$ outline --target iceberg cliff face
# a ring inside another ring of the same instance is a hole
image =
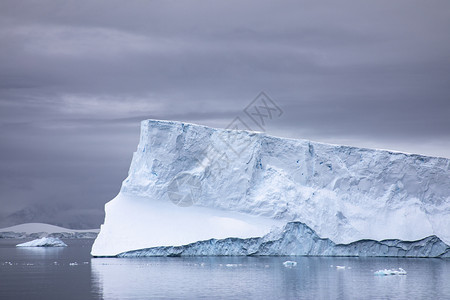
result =
[[[450,163],[448,159],[317,143],[309,141],[279,138],[260,133],[225,130],[178,122],[147,120],[142,122],[140,142],[133,158],[129,173],[118,196],[106,205],[106,219],[92,250],[93,256],[112,256],[132,250],[165,246],[180,246],[211,239],[263,237],[274,227],[282,227],[289,222],[298,221],[305,223],[321,237],[329,238],[335,243],[349,243],[363,239],[382,240],[386,239],[417,240],[434,234],[448,244],[450,240]]]
[[[336,244],[329,239],[323,239],[307,226],[300,222],[289,222],[280,233],[270,233],[264,237],[247,239],[231,238],[220,240],[213,240],[201,241],[187,245],[176,247],[157,247],[120,253],[117,257],[178,256],[265,256],[271,255],[318,256],[344,256],[367,257],[435,257],[446,258],[450,257],[450,247],[444,243],[436,236],[432,236],[416,241],[385,240],[381,241],[367,240],[362,240],[347,244]]]

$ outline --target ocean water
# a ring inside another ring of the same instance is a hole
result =
[[[0,299],[450,299],[450,260],[439,259],[387,258],[336,258],[302,257],[204,257],[182,258],[178,257],[134,258],[91,258],[89,254],[93,240],[72,240],[64,241],[70,246],[66,248],[16,248],[15,245],[23,240],[0,240]],[[401,267],[409,273],[405,276],[374,276],[374,272],[380,269]],[[297,261],[297,266],[287,269],[282,263],[287,260]]]

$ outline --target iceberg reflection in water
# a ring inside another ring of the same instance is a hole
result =
[[[394,299],[419,298],[423,297],[442,298],[450,294],[448,283],[450,279],[450,259],[365,258],[307,257],[294,257],[298,265],[294,268],[287,268],[282,264],[290,257],[152,257],[150,258],[100,258],[92,259],[92,285],[105,299],[144,298],[219,298],[231,299],[242,298],[283,299],[302,298],[302,299],[335,297],[340,298],[372,298],[377,297]],[[397,268],[402,265],[408,272],[408,276],[374,276],[374,271],[386,268]],[[346,269],[337,270],[335,265],[346,266]]]

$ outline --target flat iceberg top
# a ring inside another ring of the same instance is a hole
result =
[[[47,237],[42,237],[44,238],[37,239],[24,243],[22,243],[15,246],[17,247],[66,247],[68,246],[64,242],[57,238]]]
[[[305,223],[322,237],[329,238],[338,243],[348,243],[362,239],[382,240],[387,239],[417,240],[434,234],[450,244],[450,159],[319,143],[309,141],[274,137],[261,133],[228,130],[172,121],[144,120],[141,124],[141,134],[139,144],[133,157],[128,176],[124,181],[119,195],[105,206],[106,218],[92,251],[93,255],[114,255],[127,250],[158,246],[182,245],[206,239],[230,237],[247,238],[265,235],[273,227],[279,227],[289,222],[298,221]],[[209,212],[201,217],[205,209]]]

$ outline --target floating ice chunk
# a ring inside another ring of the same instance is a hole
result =
[[[336,266],[336,269],[341,270],[345,270],[346,268],[346,266]]]
[[[375,272],[374,271],[374,275],[381,276],[391,275],[391,270],[385,269],[383,270],[379,270]]]
[[[374,271],[374,275],[380,276],[397,275],[407,275],[407,273],[403,268],[399,268],[398,270],[393,269],[389,269],[379,270],[375,272]]]
[[[297,264],[297,262],[295,261],[286,261],[282,263],[284,264],[283,265],[288,268],[291,268],[296,266]]]
[[[397,275],[406,275],[407,273],[403,268],[399,268],[399,272],[398,270]]]
[[[66,244],[58,238],[46,237],[42,237],[44,238],[36,239],[34,240],[29,242],[23,243],[16,245],[16,247],[67,247],[67,244]]]
[[[76,262],[72,262],[74,263],[69,263],[69,266],[76,266],[79,264]]]

